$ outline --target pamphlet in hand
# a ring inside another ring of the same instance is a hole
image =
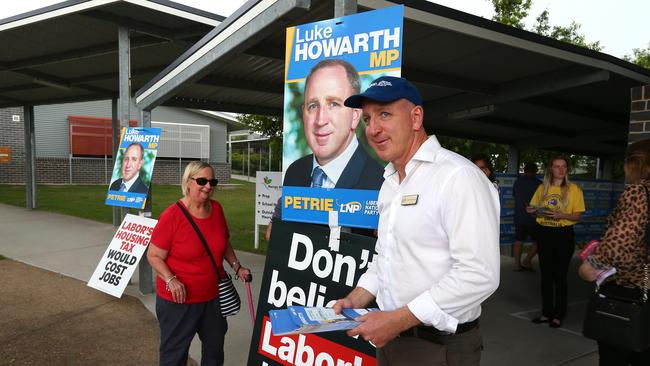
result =
[[[316,307],[290,306],[286,309],[276,310],[269,311],[273,335],[280,335],[326,332],[331,331],[346,330],[354,328],[361,323],[353,319],[372,311],[380,311],[376,308],[370,308],[354,309],[346,308],[341,311],[341,314],[335,314],[334,308]]]
[[[615,267],[608,267],[606,268],[601,270],[598,274],[595,282],[597,286],[599,286],[609,277],[613,275],[617,272]]]
[[[578,255],[581,260],[583,261],[587,259],[590,255],[592,255],[599,243],[600,242],[596,240],[592,240],[585,244],[585,245]]]

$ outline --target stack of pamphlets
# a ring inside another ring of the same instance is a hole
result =
[[[372,311],[377,311],[380,309],[374,308],[353,309],[347,308],[342,310],[341,314],[335,314],[334,309],[322,307],[289,306],[287,309],[275,310],[269,311],[273,335],[280,335],[326,332],[331,331],[346,330],[354,328],[360,324],[360,322],[353,320]]]

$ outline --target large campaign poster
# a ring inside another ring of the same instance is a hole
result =
[[[151,235],[158,220],[135,215],[127,214],[100,260],[99,263],[87,284],[89,286],[119,298],[121,297],[126,287],[146,249],[150,241]]]
[[[336,210],[339,226],[376,228],[378,222],[377,195],[383,179],[383,165],[366,142],[361,110],[348,108],[342,104],[351,95],[364,91],[374,79],[384,75],[401,76],[403,5],[287,28],[283,132],[283,181],[282,220],[326,224],[330,223],[331,212]]]
[[[153,170],[161,133],[161,128],[123,128],[121,135],[119,146],[105,204],[115,206],[144,209],[148,191],[151,184]]]
[[[359,278],[366,270],[374,255],[375,238],[353,234],[342,233],[339,248],[330,248],[327,236],[329,229],[324,226],[278,221],[273,224],[271,244],[268,249],[257,310],[256,321],[251,342],[248,365],[339,365],[370,366],[375,365],[375,347],[359,338],[348,337],[344,331],[309,334],[274,336],[269,318],[269,310],[285,308],[292,305],[313,306],[332,306],[336,300],[345,296],[354,288]]]

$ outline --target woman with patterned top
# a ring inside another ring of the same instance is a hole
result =
[[[542,184],[536,190],[527,208],[527,212],[536,215],[536,229],[538,244],[538,253],[541,276],[542,310],[542,316],[532,319],[532,323],[548,323],[551,328],[559,328],[567,311],[567,276],[569,265],[575,249],[574,231],[573,227],[580,219],[581,215],[585,210],[583,195],[581,188],[569,180],[567,159],[563,157],[556,157],[551,159],[547,165]]]
[[[624,166],[625,179],[628,184],[618,201],[617,205],[608,218],[606,231],[594,253],[585,260],[580,267],[579,273],[582,278],[588,281],[595,281],[601,273],[611,267],[615,268],[616,272],[611,281],[605,283],[600,288],[607,292],[636,292],[644,286],[644,266],[648,254],[645,245],[646,226],[649,216],[647,191],[650,187],[650,140],[643,140],[630,145],[627,150]],[[650,365],[650,348],[642,352],[635,352],[627,351],[599,342],[600,366],[625,365]]]

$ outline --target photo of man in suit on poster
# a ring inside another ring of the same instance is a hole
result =
[[[112,191],[139,193],[147,193],[148,187],[140,177],[140,171],[144,162],[144,149],[140,143],[134,142],[129,145],[124,152],[121,159],[121,177],[113,181],[110,186],[109,190]]]
[[[376,160],[370,157],[356,136],[355,131],[360,121],[361,110],[345,107],[342,102],[351,95],[359,93],[360,81],[359,75],[353,65],[341,59],[327,59],[319,62],[312,68],[306,78],[304,92],[304,101],[301,106],[301,113],[305,140],[312,152],[295,161],[287,168],[284,179],[284,185],[289,186],[378,190],[383,180],[383,169]]]

